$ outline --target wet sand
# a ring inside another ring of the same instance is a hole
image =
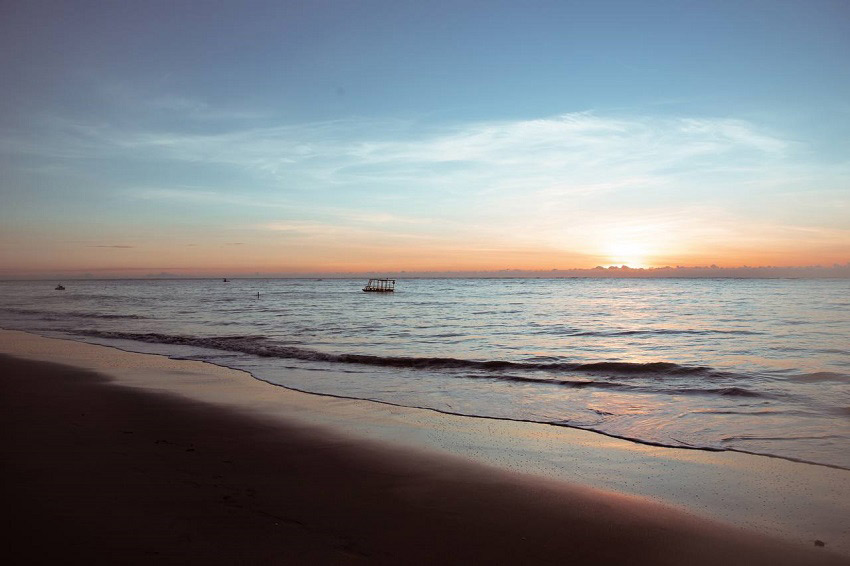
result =
[[[18,564],[84,560],[95,563],[299,563],[678,564],[844,564],[850,561],[823,548],[794,544],[697,517],[647,499],[498,469],[449,455],[366,439],[270,412],[276,392],[235,409],[222,399],[254,389],[252,382],[224,381],[214,366],[125,353],[94,346],[74,345],[71,350],[85,349],[113,374],[6,356],[0,357],[0,439],[4,448],[2,471],[4,531],[8,535],[0,560]],[[194,400],[184,393],[199,388],[204,378],[219,385],[222,402]],[[145,380],[155,373],[170,379],[143,388],[131,386],[134,379]],[[24,337],[32,343],[55,346],[41,357],[56,357],[56,341]],[[256,382],[257,393],[280,389]],[[177,387],[182,372],[196,377]],[[121,362],[122,356],[134,359],[131,367]],[[79,360],[66,351],[69,362]]]

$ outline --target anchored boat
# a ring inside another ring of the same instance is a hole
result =
[[[396,280],[392,279],[369,279],[368,283],[363,289],[364,292],[394,292],[394,288]]]

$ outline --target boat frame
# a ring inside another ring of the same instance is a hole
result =
[[[365,292],[378,292],[383,293],[390,292],[394,292],[394,288],[396,281],[395,279],[384,279],[370,278],[367,284],[362,290]]]

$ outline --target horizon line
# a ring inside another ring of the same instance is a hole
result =
[[[283,279],[324,278],[352,278],[373,277],[377,274],[399,278],[662,278],[666,277],[695,278],[850,278],[850,261],[843,264],[796,266],[751,266],[721,267],[716,265],[700,266],[631,267],[625,265],[597,266],[593,268],[539,269],[509,268],[486,270],[399,270],[315,271],[246,272],[223,269],[212,272],[208,269],[196,270],[181,268],[146,268],[57,270],[52,272],[23,271],[17,274],[9,273],[0,275],[0,281],[35,281],[61,279],[71,280],[170,279],[210,279],[227,278],[250,279],[276,278]],[[150,271],[143,275],[134,275],[127,272]]]

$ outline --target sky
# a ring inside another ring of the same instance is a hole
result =
[[[3,1],[0,11],[0,278],[64,273],[127,276],[163,273],[216,276],[264,273],[590,269],[596,266],[786,266],[847,264],[850,257],[850,0],[703,1],[411,2],[400,1],[220,2],[51,2]]]

